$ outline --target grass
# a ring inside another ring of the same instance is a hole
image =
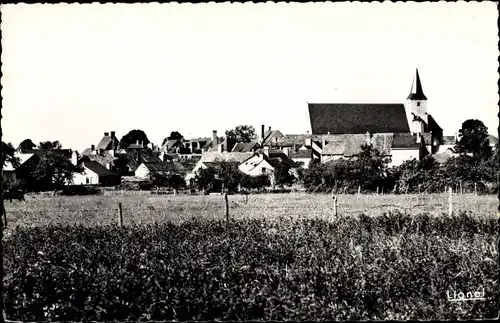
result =
[[[328,195],[298,193],[240,196],[229,196],[231,224],[226,227],[224,198],[220,196],[157,196],[144,193],[110,192],[102,196],[80,197],[29,196],[26,203],[7,203],[8,224],[5,243],[7,313],[8,319],[27,320],[151,320],[351,320],[489,318],[498,316],[498,299],[499,277],[496,212],[498,204],[497,196],[465,194],[453,196],[454,217],[448,217],[448,195],[338,195],[337,216],[333,215],[333,198]],[[446,291],[476,291],[486,289],[486,301],[466,302],[448,302]],[[122,203],[125,228],[107,227],[118,222],[118,203]]]
[[[223,196],[153,195],[143,192],[127,192],[123,194],[115,192],[106,192],[104,196],[59,197],[29,195],[26,203],[15,202],[6,204],[8,227],[54,224],[71,225],[75,224],[90,225],[104,225],[117,223],[118,215],[118,204],[122,203],[124,224],[143,224],[168,221],[179,222],[195,218],[212,219],[224,219],[226,214]],[[282,217],[334,219],[333,201],[330,195],[298,193],[284,194],[251,195],[247,197],[239,195],[229,196],[230,214],[231,219],[250,219],[257,218],[278,219]],[[422,195],[338,195],[337,212],[339,216],[351,216],[364,213],[370,216],[377,216],[392,210],[407,211],[415,214],[425,212],[437,216],[448,212],[448,194]],[[492,195],[456,194],[453,198],[453,211],[467,211],[486,217],[495,217],[498,201],[497,197]]]

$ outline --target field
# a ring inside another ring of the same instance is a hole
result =
[[[214,196],[164,195],[157,196],[142,192],[106,192],[105,196],[75,197],[43,196],[33,195],[27,196],[27,203],[5,203],[9,227],[17,225],[30,225],[62,224],[103,225],[118,223],[118,203],[122,204],[124,224],[143,224],[168,221],[179,222],[195,218],[202,219],[225,219],[225,203],[223,197],[219,195]],[[302,218],[316,218],[334,220],[333,198],[327,195],[298,193],[243,196],[239,195],[229,196],[230,218],[235,219],[253,219],[257,218],[278,219],[283,217]],[[437,216],[448,212],[448,194],[412,195],[377,195],[337,195],[337,215],[342,216],[351,216],[363,213],[370,216],[377,216],[392,210],[406,211],[416,214],[425,212]],[[497,196],[491,195],[453,194],[453,210],[472,212],[477,215],[488,217],[495,217],[498,204]]]
[[[332,196],[302,194],[229,196],[230,223],[225,221],[226,208],[223,196],[154,196],[143,193],[108,193],[97,197],[27,197],[27,203],[7,203],[8,225],[5,242],[5,283],[7,318],[14,320],[35,321],[98,320],[340,320],[473,319],[498,317],[499,268],[497,239],[499,228],[496,213],[498,202],[496,196],[453,195],[453,217],[448,216],[448,195],[339,195],[335,217]],[[453,302],[447,298],[455,292],[484,292],[484,300]],[[118,203],[122,204],[124,227],[117,227]]]

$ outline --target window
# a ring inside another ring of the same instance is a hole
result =
[[[266,173],[266,168],[264,167],[262,167],[262,173]]]
[[[417,106],[420,106],[420,102],[417,102]]]
[[[86,177],[86,184],[89,184],[89,179],[90,178]]]

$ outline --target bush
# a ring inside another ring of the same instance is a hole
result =
[[[64,187],[61,191],[57,192],[57,195],[66,196],[73,196],[77,195],[81,196],[90,195],[101,195],[103,194],[102,190],[98,187],[93,186],[75,185],[74,186],[70,186]]]
[[[147,226],[116,227],[50,226],[16,229],[5,242],[6,286],[5,306],[7,315],[11,320],[35,321],[190,320],[348,320],[476,318],[492,318],[498,316],[498,267],[495,247],[498,221],[465,212],[455,217],[434,217],[424,214],[415,216],[397,212],[377,217],[338,217],[335,221],[313,220],[238,220],[227,225],[224,221],[195,220],[177,225],[167,223]],[[485,288],[487,301],[460,303],[461,311],[446,299],[446,290],[467,291],[481,287]]]

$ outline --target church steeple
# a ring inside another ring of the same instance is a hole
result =
[[[411,91],[407,99],[408,100],[427,100],[427,97],[424,95],[418,71],[418,69],[416,69],[416,73],[413,81]]]

